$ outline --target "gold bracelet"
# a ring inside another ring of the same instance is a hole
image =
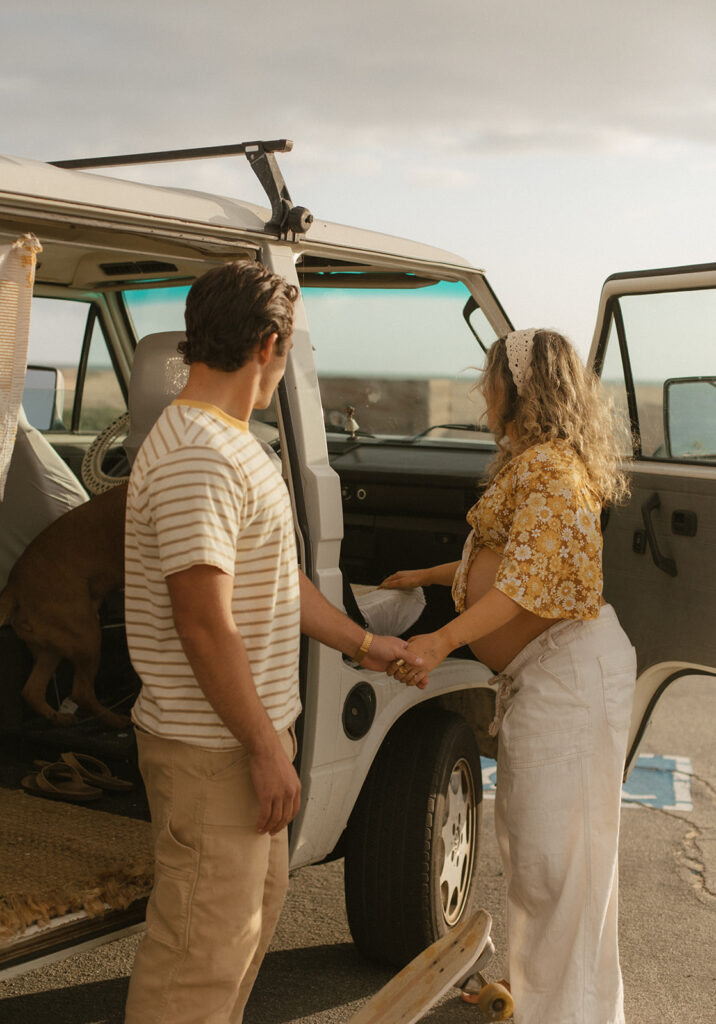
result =
[[[355,661],[360,664],[363,660],[368,652],[373,641],[374,637],[373,633],[366,630],[363,640],[354,658]]]

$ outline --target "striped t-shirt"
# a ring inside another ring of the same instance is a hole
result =
[[[292,724],[300,711],[298,680],[300,617],[298,570],[291,506],[283,479],[246,425],[209,404],[177,400],[164,410],[138,452],[129,481],[126,518],[125,612],[130,658],[143,683],[131,716],[135,724],[153,734],[212,749],[238,747],[238,741],[214,711],[193,675],[174,624],[166,577],[200,563],[215,566],[234,578],[232,605],[234,619],[246,648],[257,692],[277,732]]]

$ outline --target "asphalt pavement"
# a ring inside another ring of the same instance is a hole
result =
[[[673,685],[658,707],[642,750],[658,756],[631,787],[632,795],[623,812],[620,864],[621,948],[628,1024],[715,1024],[716,1008],[716,679],[692,678]],[[292,880],[287,904],[245,1015],[245,1024],[344,1024],[392,974],[365,961],[351,945],[342,898],[342,861],[299,871]],[[120,1024],[137,937],[129,937],[0,984],[0,1024]],[[493,832],[493,802],[486,798],[480,854],[477,903],[492,913],[497,954],[485,973],[499,979],[504,971],[503,879]],[[455,989],[423,1018],[432,1024],[482,1024],[479,1011],[462,1003]],[[658,786],[649,787],[649,771],[663,762],[665,756],[675,759],[677,784],[672,796],[658,797]]]

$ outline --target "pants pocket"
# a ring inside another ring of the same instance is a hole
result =
[[[542,728],[533,732],[512,732],[507,717],[503,720],[501,732],[501,741],[504,745],[511,769],[517,770],[569,761],[583,756],[591,751],[590,718],[588,709],[573,709],[563,715],[559,724],[545,722]]]
[[[518,769],[558,763],[575,759],[591,752],[591,721],[590,708],[583,702],[580,682],[568,648],[547,650],[534,662],[525,666],[520,678],[520,686],[506,714],[501,727],[501,736],[512,768]]]
[[[599,657],[606,719],[611,728],[616,731],[622,731],[629,727],[632,709],[636,674],[636,657],[634,649],[630,647],[628,651],[611,653]]]
[[[185,951],[187,947],[191,914],[191,903],[198,872],[198,852],[179,842],[172,832],[168,821],[158,834],[155,853],[155,878],[153,890],[147,906],[146,922],[147,934],[157,941],[177,951]]]

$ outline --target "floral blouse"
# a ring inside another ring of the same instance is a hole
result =
[[[467,521],[473,528],[466,541],[461,562],[454,578],[452,593],[458,613],[464,611],[469,569],[480,548],[486,547],[503,556],[493,585],[524,608],[544,618],[593,619],[599,616],[602,589],[600,503],[590,486],[584,463],[567,441],[557,439],[532,446],[514,458],[501,469],[479,501],[467,514]]]

